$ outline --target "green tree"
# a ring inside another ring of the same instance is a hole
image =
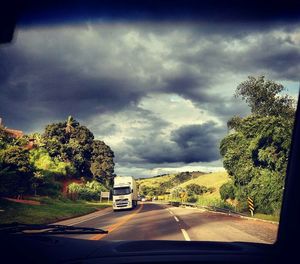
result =
[[[51,177],[51,176],[57,178],[55,179],[59,179],[66,178],[67,176],[71,177],[75,172],[75,169],[71,162],[64,162],[55,157],[55,158],[50,157],[50,156],[46,149],[39,147],[41,148],[36,148],[30,151],[30,161],[35,170],[43,174],[43,175]]]
[[[183,172],[176,174],[174,179],[173,180],[174,183],[179,183],[179,184],[184,182],[190,179],[192,179],[192,174],[189,172]]]
[[[226,183],[221,186],[219,192],[220,190],[221,199],[226,201],[228,199],[234,199],[235,197],[235,187],[233,183],[231,182],[227,182],[229,183]]]
[[[98,140],[94,140],[92,144],[91,163],[91,171],[95,179],[103,183],[107,186],[112,186],[114,177],[115,177],[114,170],[114,165],[115,165],[113,160],[114,156],[114,153],[108,145],[107,145],[102,141]]]
[[[79,126],[79,123],[71,116],[69,116],[66,122],[65,132],[67,133],[71,133],[73,131],[74,127],[75,127]]]
[[[30,188],[30,179],[33,174],[33,168],[29,161],[29,152],[23,148],[15,146],[10,146],[0,152],[0,160],[1,168],[0,166],[1,174],[1,183],[4,187],[1,195],[21,195],[27,192],[29,192]]]
[[[238,86],[236,94],[242,97],[248,103],[251,108],[252,114],[245,118],[235,117],[228,121],[228,125],[232,130],[220,143],[220,152],[223,158],[223,165],[232,179],[235,192],[235,196],[241,204],[241,209],[246,209],[247,205],[246,201],[248,196],[252,197],[256,206],[256,210],[265,213],[277,213],[281,204],[283,187],[291,141],[292,130],[294,121],[294,114],[293,101],[289,96],[280,94],[283,90],[283,86],[270,81],[265,81],[263,77],[255,78],[249,76],[249,80]],[[232,192],[232,188],[226,185],[220,189],[221,195],[224,199]]]
[[[264,76],[257,77],[249,76],[247,80],[243,82],[237,87],[235,95],[236,97],[240,97],[247,102],[251,109],[251,112],[256,115],[269,116],[278,116],[290,118],[293,118],[295,113],[294,100],[289,96],[280,94],[285,90],[284,85],[278,84],[271,80],[265,80]]]
[[[29,135],[28,134],[28,138],[35,140],[34,141],[34,146],[37,147],[44,147],[45,145],[44,139],[43,138],[41,134],[39,133],[33,133]]]
[[[98,182],[94,180],[92,181],[88,181],[84,184],[72,183],[68,186],[68,191],[71,195],[72,197],[76,199],[87,200],[99,200],[100,198],[101,191],[107,191],[107,188],[106,188],[101,184]]]
[[[72,162],[76,169],[79,176],[91,177],[90,168],[90,161],[91,157],[92,145],[94,137],[91,131],[84,126],[82,126],[75,120],[70,116],[67,121],[68,122],[63,122],[47,125],[43,137],[45,143],[45,147],[49,153],[51,157],[56,157],[63,161],[68,162]]]
[[[205,186],[200,185],[196,184],[190,184],[186,186],[186,189],[188,193],[192,195],[196,194],[197,195],[201,195],[207,192],[208,192],[208,188]]]

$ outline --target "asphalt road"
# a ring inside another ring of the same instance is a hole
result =
[[[96,213],[82,217],[60,222],[58,223],[78,226],[102,228],[110,232],[106,235],[71,235],[79,239],[102,240],[175,240],[222,241],[231,242],[236,241],[240,241],[264,243],[274,243],[276,239],[278,225],[275,224],[233,217],[223,214],[199,210],[200,209],[173,207],[152,203],[143,203],[133,210],[113,212],[111,208],[108,208]]]

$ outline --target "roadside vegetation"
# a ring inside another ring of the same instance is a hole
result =
[[[68,199],[37,198],[34,200],[40,201],[42,205],[31,205],[13,202],[2,199],[0,199],[0,224],[11,223],[16,222],[28,224],[46,224],[55,222],[61,220],[82,215],[96,211],[103,208],[111,206],[111,204],[107,203],[91,202],[80,200],[76,201],[72,201]]]
[[[234,116],[228,122],[229,134],[220,142],[220,152],[223,158],[224,167],[227,171],[232,181],[221,186],[220,191],[222,200],[235,199],[237,202],[237,210],[243,212],[248,211],[247,197],[251,197],[254,202],[255,213],[279,216],[280,212],[286,172],[291,141],[295,110],[293,99],[284,93],[284,87],[280,84],[267,80],[262,76],[257,78],[251,77],[237,87],[235,95],[246,101],[251,109],[251,115],[244,117]]]
[[[0,223],[18,222],[25,223],[47,223],[70,217],[89,213],[107,206],[107,204],[99,204],[99,200],[101,191],[106,191],[112,186],[114,175],[114,153],[103,141],[95,140],[91,131],[86,127],[81,125],[70,116],[66,121],[47,125],[42,134],[36,133],[20,137],[16,137],[0,125]],[[19,200],[39,200],[43,203],[39,206],[8,201],[1,197],[15,198]]]
[[[9,133],[4,126],[0,126],[0,197],[5,197],[42,196],[49,196],[53,198],[59,197],[62,193],[65,182],[75,182],[68,190],[72,195],[72,199],[77,198],[90,200],[99,198],[99,194],[101,190],[106,190],[112,186],[114,175],[114,153],[103,141],[95,140],[91,131],[86,127],[81,125],[70,116],[65,122],[54,123],[46,126],[44,133],[35,133],[18,138]]]

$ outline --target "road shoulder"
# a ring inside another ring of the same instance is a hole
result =
[[[70,226],[78,224],[91,220],[95,218],[100,217],[107,214],[112,212],[112,207],[106,207],[108,208],[101,209],[95,212],[91,213],[81,216],[68,219],[60,221],[54,223],[52,224],[63,225],[70,225]]]

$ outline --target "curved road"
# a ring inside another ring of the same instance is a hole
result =
[[[141,203],[135,210],[113,212],[111,207],[86,216],[59,222],[56,224],[64,224],[78,226],[101,228],[109,231],[108,235],[71,235],[74,237],[82,239],[101,240],[178,240],[219,241],[240,241],[264,243],[274,243],[276,239],[278,225],[275,224],[252,220],[244,219],[198,209],[174,207],[152,203]]]

